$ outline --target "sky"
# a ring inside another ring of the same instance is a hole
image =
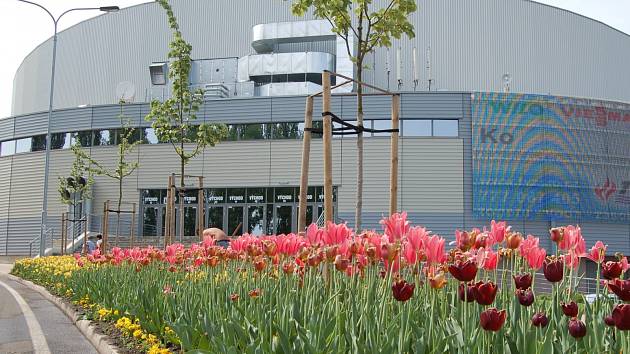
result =
[[[53,30],[52,20],[43,10],[32,5],[13,0],[0,0],[0,25],[1,41],[4,51],[0,67],[0,118],[10,116],[13,81],[15,73],[23,59],[39,44],[52,36]],[[539,0],[539,2],[566,9],[596,19],[622,31],[630,34],[630,0]],[[68,9],[78,7],[97,7],[111,5],[116,5],[122,8],[146,2],[148,0],[33,0],[48,9],[55,17]],[[100,14],[100,11],[74,11],[63,16],[59,23],[59,31],[67,28],[81,21]]]

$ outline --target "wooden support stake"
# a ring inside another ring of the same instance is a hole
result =
[[[177,195],[177,190],[175,186],[176,181],[175,180],[175,175],[173,174],[171,178],[170,191],[171,189],[170,216],[170,222],[169,245],[173,243],[173,240],[176,234],[176,226],[177,224],[176,219],[176,215],[175,202]]]
[[[64,231],[65,229],[65,213],[62,212],[61,229],[61,255],[65,255],[66,235]]]
[[[328,115],[324,117],[323,131],[324,175],[324,210],[326,223],[329,221],[333,221],[333,208],[332,181],[332,117]],[[324,71],[322,75],[323,97],[322,101],[323,105],[323,112],[330,112],[331,96],[331,85],[330,72]]]
[[[399,132],[396,131],[391,133],[391,154],[390,177],[390,189],[389,210],[389,214],[391,215],[397,212],[397,203],[398,181],[398,146]],[[399,129],[399,110],[400,96],[395,94],[392,98],[391,116],[392,122],[392,129]]]
[[[203,241],[203,231],[205,227],[205,199],[203,187],[203,177],[199,175],[198,180],[199,178],[198,202],[197,230],[198,236],[200,241]]]
[[[108,235],[109,213],[109,200],[107,200],[104,204],[103,222],[102,229],[102,237],[103,237],[101,246],[103,254],[107,251],[108,243]]]
[[[312,128],[313,104],[313,97],[307,97],[305,110],[304,131],[302,156],[301,167],[300,192],[299,200],[298,217],[298,233],[301,234],[305,232],[306,226],[306,212],[308,181],[309,167],[310,149],[312,132],[308,129]]]
[[[132,205],[132,217],[131,224],[130,247],[133,248],[134,246],[135,227],[136,209],[136,205],[134,202]]]

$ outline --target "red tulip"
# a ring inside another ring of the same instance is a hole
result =
[[[404,302],[410,299],[414,292],[415,284],[408,283],[404,280],[396,281],[392,286],[392,290],[394,298],[398,301]]]
[[[563,262],[559,259],[550,257],[545,260],[543,264],[543,272],[545,277],[548,281],[553,283],[561,281],[563,277],[563,272],[564,266]]]
[[[524,306],[527,307],[533,304],[534,300],[534,295],[531,289],[532,288],[530,288],[526,290],[518,289],[517,288],[516,293],[519,303]]]
[[[608,288],[618,296],[620,300],[625,301],[630,301],[630,280],[616,279],[608,282]]]
[[[572,318],[568,323],[568,327],[570,335],[577,339],[584,337],[586,334],[586,327],[584,323],[576,318]]]
[[[473,284],[466,284],[462,281],[459,285],[458,290],[459,300],[467,302],[471,302],[475,301],[475,285]],[[466,291],[464,293],[464,287],[466,287]]]
[[[602,264],[602,273],[603,277],[609,280],[618,279],[622,272],[622,266],[621,262],[617,262],[607,261]]]
[[[535,314],[534,314],[531,320],[532,324],[533,325],[537,327],[545,327],[547,326],[549,321],[547,317],[544,313],[540,312]]]
[[[283,272],[286,274],[291,274],[294,272],[295,268],[295,263],[291,262],[284,262],[282,266]]]
[[[569,304],[562,302],[561,304],[562,310],[565,315],[569,317],[576,317],[578,314],[578,305],[573,301],[572,300]]]
[[[472,280],[475,278],[477,271],[477,267],[476,263],[470,260],[463,261],[458,260],[453,264],[449,265],[448,270],[453,276],[455,278],[460,281],[467,282]]]
[[[521,274],[513,275],[514,283],[515,281],[515,287],[518,289],[525,290],[531,287],[532,283],[532,277],[530,273],[525,273]]]
[[[494,300],[496,296],[497,290],[497,286],[492,281],[485,283],[480,281],[475,284],[473,289],[474,295],[475,300],[481,305],[490,305]]]
[[[238,301],[238,300],[240,296],[238,294],[234,293],[230,295],[231,302],[232,301]]]
[[[613,310],[612,315],[614,322],[615,327],[620,330],[630,330],[630,304],[617,304]]]
[[[506,315],[506,310],[499,311],[495,308],[490,308],[480,313],[480,324],[483,329],[489,331],[499,331],[503,325],[506,319],[507,313]]]
[[[261,289],[257,288],[254,289],[249,291],[248,294],[250,297],[255,298],[259,297],[261,294]]]

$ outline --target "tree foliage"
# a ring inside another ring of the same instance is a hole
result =
[[[182,167],[201,152],[208,146],[213,146],[227,137],[227,126],[223,124],[206,124],[194,125],[193,121],[197,119],[197,113],[203,101],[203,90],[192,91],[189,84],[189,77],[192,64],[191,54],[192,46],[184,40],[171,7],[167,0],[156,0],[166,11],[169,26],[173,32],[173,38],[169,45],[170,50],[168,54],[169,61],[169,71],[168,75],[172,86],[172,97],[162,102],[155,100],[151,102],[151,110],[145,119],[152,122],[152,126],[159,141],[172,144],[175,151],[180,158]],[[187,151],[184,144],[195,144],[191,151]]]
[[[373,0],[294,0],[292,4],[292,12],[298,16],[304,16],[310,8],[317,18],[326,19],[330,24],[333,32],[344,40],[347,52],[355,67],[356,79],[361,83],[365,57],[377,47],[390,47],[393,38],[398,39],[405,35],[412,39],[415,35],[413,25],[408,21],[408,16],[417,10],[416,0],[385,0],[385,7],[379,7],[373,4]],[[357,187],[355,217],[355,229],[361,230],[361,223],[363,188],[363,138],[360,133],[357,138]],[[358,127],[363,127],[363,106],[362,95],[363,89],[362,85],[357,85],[357,123]],[[354,46],[356,42],[356,53]]]
[[[86,200],[91,198],[91,187],[94,182],[89,165],[90,160],[85,152],[81,147],[81,143],[77,140],[71,147],[71,150],[75,156],[70,173],[70,177],[58,177],[58,190],[60,194],[60,201],[64,204],[74,206],[75,202]],[[75,201],[74,195],[78,195],[80,199]]]

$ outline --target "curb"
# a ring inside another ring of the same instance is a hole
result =
[[[7,273],[9,279],[19,283],[36,292],[43,296],[47,300],[53,303],[58,308],[72,321],[82,334],[93,346],[100,354],[119,354],[119,352],[113,345],[109,343],[107,336],[97,333],[94,327],[89,320],[81,319],[72,307],[57,297],[48,292],[45,288],[23,279]]]

